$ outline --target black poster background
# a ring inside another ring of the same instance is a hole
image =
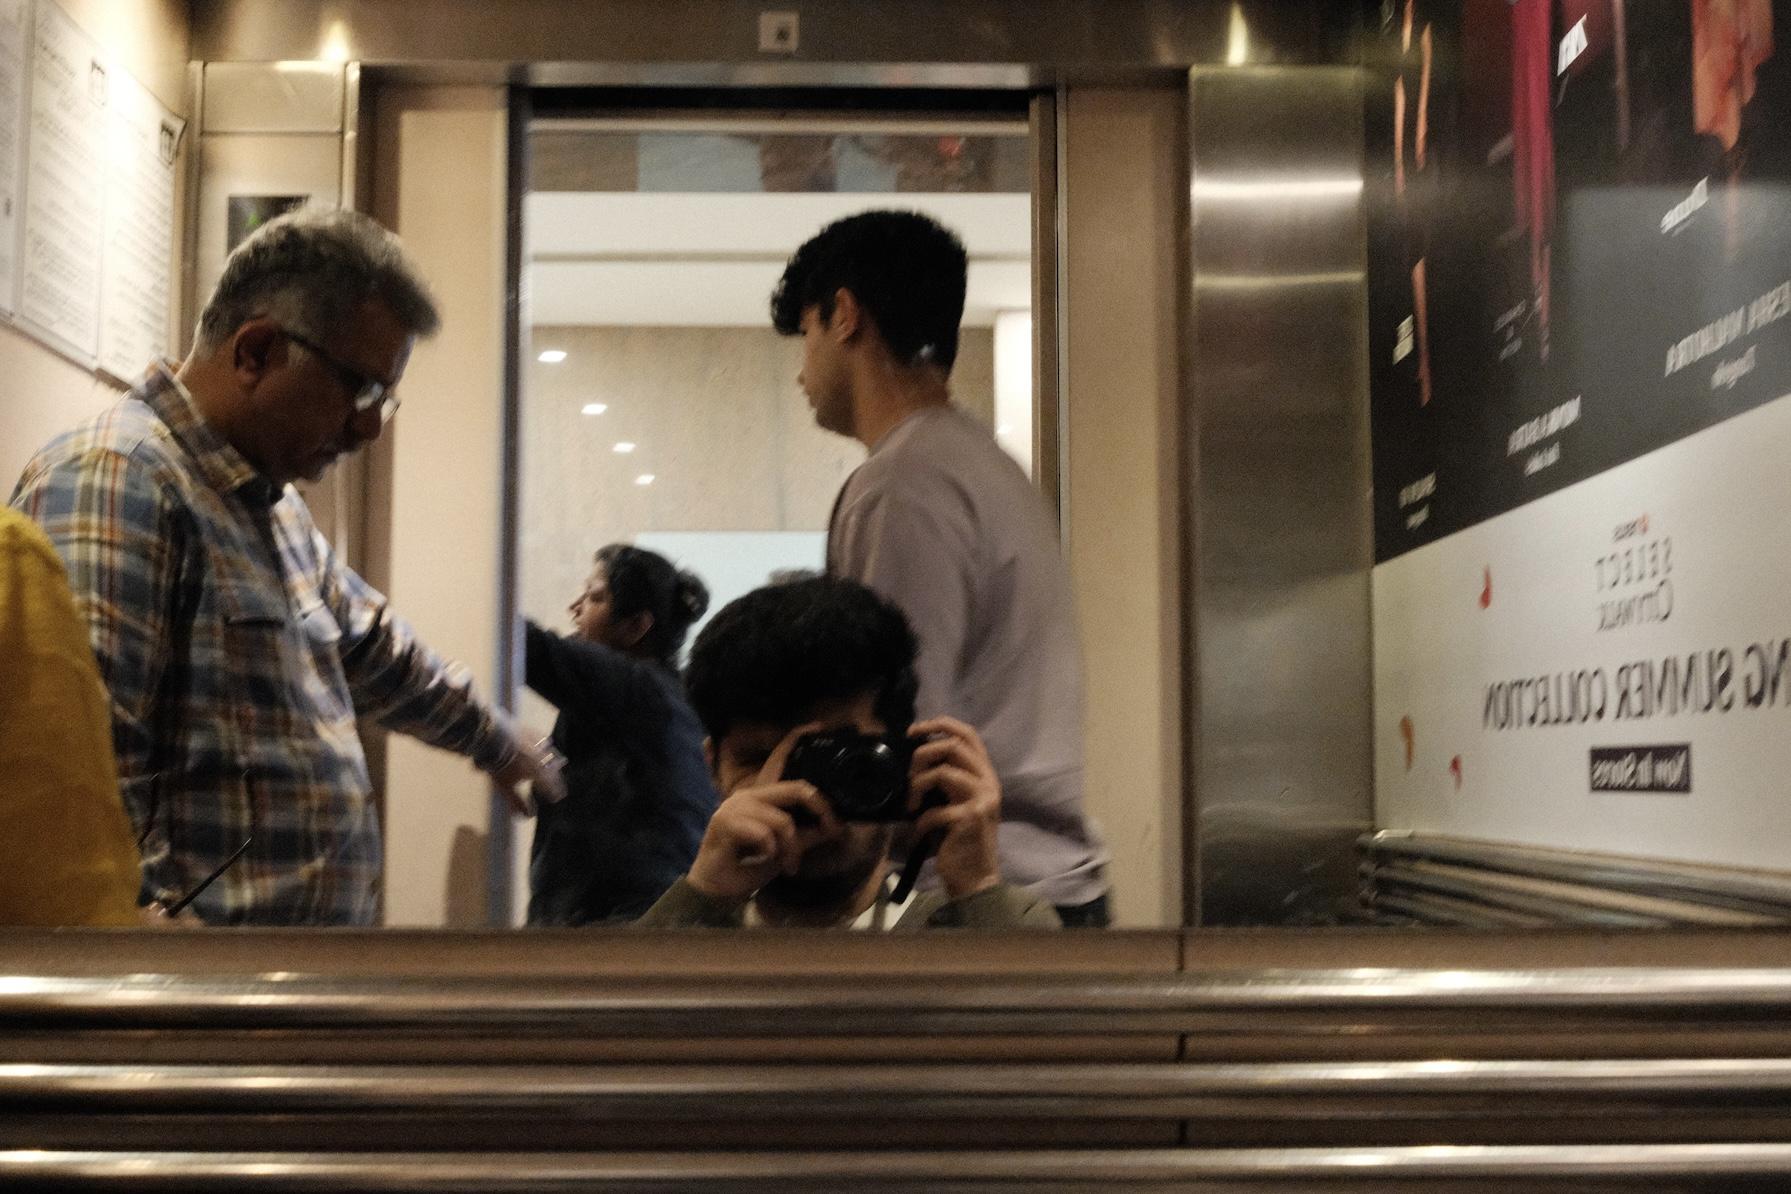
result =
[[[1371,404],[1377,563],[1512,509],[1791,392],[1791,317],[1746,329],[1747,308],[1791,280],[1791,0],[1375,0],[1366,19]],[[1739,308],[1744,311],[1741,337],[1666,376],[1670,347]],[[1557,409],[1578,412],[1574,421],[1514,452],[1512,433]],[[1419,98],[1427,125],[1424,163],[1416,159]],[[1404,181],[1397,187],[1395,145],[1403,139]],[[1427,95],[1422,45],[1427,28],[1431,47]],[[1407,96],[1403,123],[1396,119],[1396,87]],[[1414,270],[1422,262],[1423,329]],[[1428,402],[1419,372],[1428,360]]]

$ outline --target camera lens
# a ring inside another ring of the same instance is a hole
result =
[[[844,730],[818,733],[798,741],[785,770],[785,778],[807,780],[827,799],[842,821],[891,821],[906,817],[907,781],[907,756],[884,738]]]

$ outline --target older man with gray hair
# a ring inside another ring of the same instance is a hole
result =
[[[522,783],[555,784],[542,754],[474,693],[466,671],[434,655],[371,587],[335,556],[291,482],[319,478],[338,457],[374,441],[399,404],[396,391],[414,342],[440,326],[434,302],[394,236],[363,215],[304,209],[266,224],[232,254],[199,322],[195,346],[184,363],[162,362],[117,405],[41,450],[24,471],[12,503],[40,523],[67,566],[110,695],[122,793],[142,844],[144,901],[171,900],[241,853],[191,907],[208,924],[367,924],[376,917],[382,849],[357,716],[469,757],[527,808]]]

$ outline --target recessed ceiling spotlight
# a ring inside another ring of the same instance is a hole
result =
[[[636,477],[636,485],[645,486],[652,484],[655,479],[655,474],[642,474]]]
[[[582,414],[588,416],[595,416],[604,414],[607,409],[607,405],[602,403],[587,403],[581,409]]]
[[[636,449],[636,444],[632,442],[622,441],[615,444],[613,449],[616,454],[632,454]]]
[[[568,356],[567,351],[556,349],[546,349],[539,354],[538,359],[541,363],[554,364],[563,362]]]

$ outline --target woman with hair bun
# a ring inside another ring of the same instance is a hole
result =
[[[566,799],[541,805],[531,851],[529,923],[548,927],[633,920],[690,867],[718,799],[703,754],[703,729],[685,698],[675,662],[691,627],[707,609],[710,597],[702,581],[654,552],[620,543],[602,547],[583,590],[570,607],[575,632],[563,638],[529,621],[526,626],[526,684],[561,711],[552,734],[553,745],[566,760]]]

